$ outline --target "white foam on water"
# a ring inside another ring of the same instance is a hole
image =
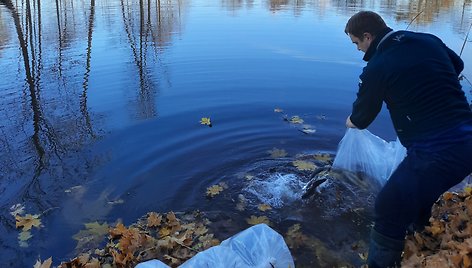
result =
[[[303,188],[306,184],[300,178],[294,174],[282,174],[276,173],[267,178],[263,179],[256,178],[249,182],[248,186],[243,190],[254,196],[262,203],[267,204],[275,208],[280,208],[285,205],[301,199],[302,192]]]

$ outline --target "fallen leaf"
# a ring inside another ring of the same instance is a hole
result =
[[[472,185],[468,184],[464,187],[464,191],[467,195],[471,195],[472,191]]]
[[[305,121],[298,116],[292,116],[290,120],[289,121],[290,123],[297,124],[301,124]]]
[[[320,154],[315,154],[314,157],[316,160],[323,162],[328,162],[332,160],[331,154],[330,156],[328,153],[318,153]]]
[[[33,226],[39,228],[41,224],[41,220],[39,219],[40,215],[36,214],[36,215],[27,214],[23,217],[19,215],[17,215],[15,216],[16,222],[16,228],[23,227],[22,229],[23,231],[27,231],[31,229]]]
[[[127,229],[122,223],[118,223],[115,228],[111,228],[109,229],[109,233],[112,237],[113,238],[121,236],[127,231]]]
[[[315,170],[316,166],[314,163],[306,161],[298,160],[294,161],[292,163],[297,169],[302,171],[305,170],[311,171]]]
[[[246,222],[251,225],[256,225],[262,223],[266,223],[264,224],[270,225],[270,223],[269,219],[265,216],[259,216],[261,217],[253,216],[249,217],[251,218],[246,219]]]
[[[25,241],[29,240],[32,236],[30,231],[22,231],[24,232],[20,232],[18,236],[18,239],[21,241]]]
[[[295,224],[290,227],[289,228],[285,237],[288,246],[292,249],[296,249],[306,245],[307,241],[308,241],[308,237],[301,232],[301,225],[299,224]]]
[[[79,242],[78,243],[75,249],[83,249],[86,245],[95,246],[102,242],[104,239],[106,234],[108,234],[109,228],[108,224],[106,223],[101,224],[96,221],[89,223],[85,223],[84,225],[86,229],[80,231],[71,237]]]
[[[283,149],[281,149],[273,148],[273,149],[268,151],[268,152],[272,158],[281,158],[287,156],[287,152]]]
[[[304,128],[300,130],[302,132],[306,134],[311,134],[316,133],[316,130],[312,128]]]
[[[24,213],[24,211],[25,207],[21,204],[19,203],[10,207],[10,214],[15,217],[17,215],[25,214]]]
[[[157,227],[161,225],[162,217],[162,215],[158,214],[155,212],[151,212],[148,217],[147,220],[147,226],[150,227]]]
[[[246,180],[250,180],[254,179],[254,176],[249,174],[248,173],[245,177]]]
[[[264,211],[271,210],[272,208],[270,205],[266,204],[260,204],[258,207],[258,208],[260,211]]]
[[[50,258],[46,260],[43,262],[40,261],[42,260],[36,260],[38,261],[34,264],[33,268],[50,268],[50,267],[52,264],[52,257],[50,257]]]
[[[118,200],[113,200],[106,202],[110,205],[112,205],[123,204],[124,202],[124,200],[122,199],[116,199]]]
[[[206,125],[211,127],[212,125],[210,117],[205,117],[201,118],[200,122],[202,125]]]
[[[211,186],[207,188],[207,193],[206,191],[207,196],[212,197],[216,196],[216,195],[220,194],[221,191],[223,191],[223,187],[219,185],[215,185]]]

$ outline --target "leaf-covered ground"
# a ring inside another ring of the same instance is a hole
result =
[[[445,192],[432,209],[432,216],[430,219],[430,225],[426,227],[424,231],[408,236],[405,247],[402,266],[407,267],[472,267],[472,222],[470,221],[472,217],[472,204],[471,187],[466,187],[463,192],[459,193]]]

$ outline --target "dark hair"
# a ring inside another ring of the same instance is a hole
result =
[[[350,34],[358,38],[362,41],[364,37],[363,34],[365,33],[369,33],[374,37],[378,35],[381,31],[388,27],[387,26],[381,16],[374,12],[370,11],[360,11],[351,17],[348,21],[344,30],[346,34]]]

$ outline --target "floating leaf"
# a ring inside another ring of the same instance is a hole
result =
[[[24,232],[20,232],[18,238],[21,241],[25,241],[29,240],[32,236],[30,231],[22,231]]]
[[[17,215],[25,214],[24,213],[24,211],[25,207],[21,204],[19,203],[10,207],[10,214],[15,217]]]
[[[329,154],[325,153],[318,153],[320,154],[315,154],[314,157],[316,160],[323,162],[328,162],[332,160],[332,158]]]
[[[246,222],[251,225],[256,225],[262,223],[266,223],[264,224],[270,225],[270,223],[269,219],[265,216],[259,216],[261,217],[253,216],[249,217],[251,218],[246,219]]]
[[[33,226],[39,228],[41,224],[41,220],[39,219],[40,215],[35,215],[27,214],[23,217],[19,215],[17,215],[15,216],[16,222],[16,228],[23,227],[22,229],[23,231],[27,231],[31,229]]]
[[[287,156],[287,152],[283,149],[281,149],[273,148],[273,149],[268,151],[268,152],[272,158],[281,158]]]
[[[316,133],[316,130],[314,129],[308,128],[304,128],[300,130],[302,132],[306,134],[311,134]]]
[[[274,112],[279,113],[283,112],[283,109],[279,108],[276,108],[275,107]]]
[[[294,161],[292,163],[297,169],[302,171],[305,170],[312,171],[316,169],[316,165],[314,163],[306,161],[298,160]]]
[[[212,125],[210,117],[205,117],[201,118],[200,122],[202,125],[206,125],[211,127]]]
[[[260,204],[258,207],[258,208],[260,211],[264,211],[271,210],[272,208],[270,205],[266,204]]]
[[[308,237],[301,232],[301,225],[299,224],[293,224],[288,230],[285,239],[287,243],[288,246],[292,249],[296,249],[302,246],[306,245],[307,241],[309,240]]]
[[[122,199],[118,199],[116,200],[109,201],[107,202],[110,206],[111,205],[123,204],[124,202],[124,200]]]
[[[249,174],[248,173],[245,177],[245,179],[249,181],[250,180],[254,179],[254,176]]]
[[[301,124],[305,121],[298,116],[292,116],[290,120],[289,119],[290,123],[297,124]]]
[[[106,223],[101,224],[96,221],[95,222],[87,223],[84,224],[86,229],[85,230],[81,230],[71,238],[76,239],[78,242],[76,249],[81,249],[85,247],[83,246],[89,245],[89,244],[94,246],[99,244],[104,239],[106,234],[108,234],[109,228],[108,224]]]
[[[43,262],[40,261],[42,260],[36,260],[38,261],[34,264],[33,268],[50,268],[52,264],[52,257],[51,257]]]
[[[207,196],[212,197],[216,196],[216,195],[220,194],[221,191],[223,191],[223,187],[220,185],[215,185],[211,186],[207,188],[207,193],[206,191]]]
[[[27,242],[32,236],[30,231],[23,231],[19,233],[18,238],[19,246],[25,248],[29,246],[29,244]]]
[[[238,197],[238,202],[236,206],[236,209],[240,211],[244,211],[246,207],[247,203],[247,199],[241,194],[239,194]]]

